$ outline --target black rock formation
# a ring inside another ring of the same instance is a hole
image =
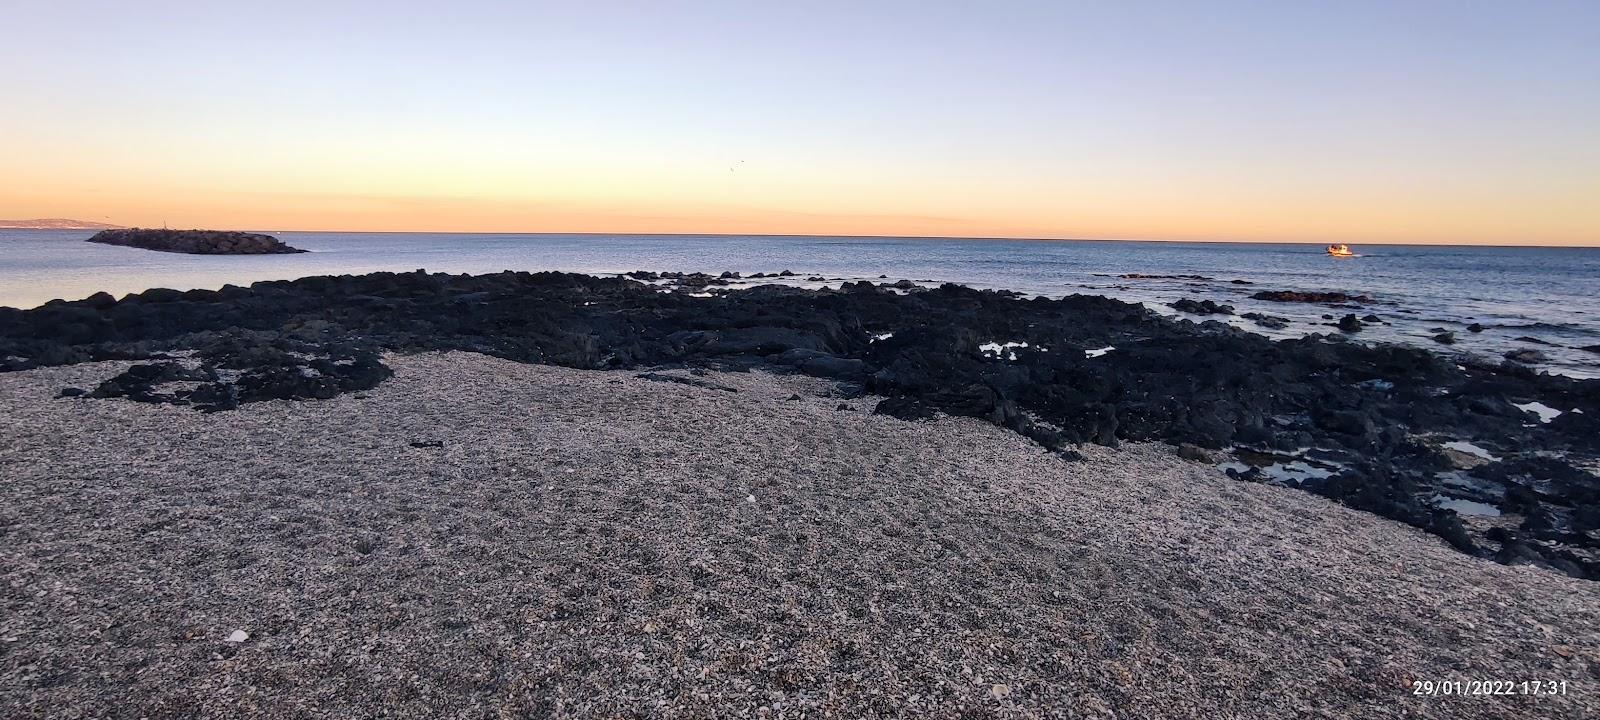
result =
[[[252,254],[289,254],[307,252],[288,246],[276,238],[265,234],[228,231],[148,229],[132,228],[104,230],[89,238],[89,242],[176,253],[237,255]]]
[[[1215,314],[1230,315],[1234,314],[1234,306],[1218,304],[1210,300],[1195,301],[1189,298],[1183,298],[1169,305],[1173,308],[1186,313],[1201,315]]]
[[[1288,327],[1290,323],[1289,319],[1284,317],[1252,312],[1241,314],[1242,317],[1250,320],[1258,326],[1274,329],[1282,329]]]
[[[1279,302],[1291,302],[1325,304],[1366,303],[1371,301],[1370,297],[1363,295],[1353,295],[1340,292],[1263,291],[1262,291],[1251,295],[1251,299]]]

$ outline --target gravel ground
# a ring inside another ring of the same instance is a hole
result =
[[[815,379],[715,373],[702,378],[738,392],[454,353],[389,357],[397,376],[363,397],[255,404],[219,415],[118,400],[52,399],[62,385],[92,386],[124,365],[108,362],[0,375],[0,564],[0,717],[102,718],[868,717],[1600,717],[1600,584],[1473,559],[1418,531],[1299,492],[1231,481],[1158,445],[1082,448],[1087,460],[1069,464],[1010,432],[969,418],[910,423],[871,414],[872,401],[836,399]],[[1568,680],[1565,696],[1413,697],[1412,680]]]

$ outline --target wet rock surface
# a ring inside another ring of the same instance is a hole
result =
[[[1549,359],[1544,352],[1534,349],[1518,349],[1507,352],[1503,354],[1506,359],[1525,364],[1533,364],[1545,362]]]
[[[151,229],[130,228],[100,231],[86,241],[95,243],[131,247],[174,253],[239,255],[258,254],[290,254],[307,252],[293,247],[267,234],[227,231]]]
[[[1292,323],[1288,318],[1262,313],[1248,312],[1240,316],[1250,320],[1257,325],[1271,329],[1283,329],[1288,327]]]
[[[1207,315],[1211,314],[1230,315],[1234,314],[1234,309],[1232,305],[1219,304],[1209,300],[1196,301],[1190,298],[1183,298],[1171,303],[1171,307],[1182,312],[1199,315]]]
[[[1276,302],[1289,302],[1323,304],[1338,304],[1371,302],[1371,298],[1364,295],[1335,292],[1268,291],[1262,291],[1250,295],[1252,299]]]
[[[1278,342],[1215,322],[1173,321],[1137,305],[1095,296],[1029,299],[952,285],[901,293],[865,281],[818,292],[771,285],[699,298],[633,280],[555,273],[456,276],[418,272],[277,281],[211,291],[152,290],[119,300],[103,295],[26,310],[0,309],[0,371],[110,359],[141,362],[88,394],[220,409],[255,400],[320,398],[370,388],[387,377],[379,352],[466,350],[523,362],[589,369],[764,369],[840,380],[848,396],[882,395],[875,412],[911,420],[941,413],[979,418],[1013,430],[1070,459],[1075,444],[1157,440],[1211,450],[1264,451],[1240,477],[1286,483],[1436,533],[1465,553],[1527,561],[1529,551],[1552,569],[1600,579],[1593,476],[1581,466],[1600,456],[1600,383],[1541,374],[1513,363],[1448,359],[1419,348],[1365,344],[1322,335]],[[1492,452],[1498,463],[1552,455],[1515,473],[1461,477],[1439,447],[1448,440],[1468,440]],[[1440,498],[1486,503],[1502,511],[1500,541],[1474,518],[1463,519]],[[1514,404],[1534,402],[1563,411],[1550,422],[1538,422]],[[1273,480],[1265,470],[1277,464],[1310,469],[1287,480]]]

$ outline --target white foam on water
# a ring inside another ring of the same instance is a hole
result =
[[[1525,411],[1537,415],[1541,423],[1547,423],[1564,413],[1561,411],[1538,402],[1523,403],[1525,404],[1511,403],[1516,407]]]
[[[1451,449],[1494,462],[1501,460],[1488,451],[1469,442],[1461,441],[1444,442],[1442,446]]]
[[[1105,346],[1107,347],[1096,349],[1086,350],[1084,355],[1088,358],[1094,358],[1101,357],[1116,349],[1114,346]]]
[[[888,333],[874,334],[869,342],[875,342],[888,339],[893,337],[894,333]]]

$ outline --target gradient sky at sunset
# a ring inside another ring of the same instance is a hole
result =
[[[0,82],[0,218],[65,217],[125,224],[265,229],[786,233],[1600,245],[1600,2],[1372,2],[1313,3],[570,2],[32,2],[5,0]]]

